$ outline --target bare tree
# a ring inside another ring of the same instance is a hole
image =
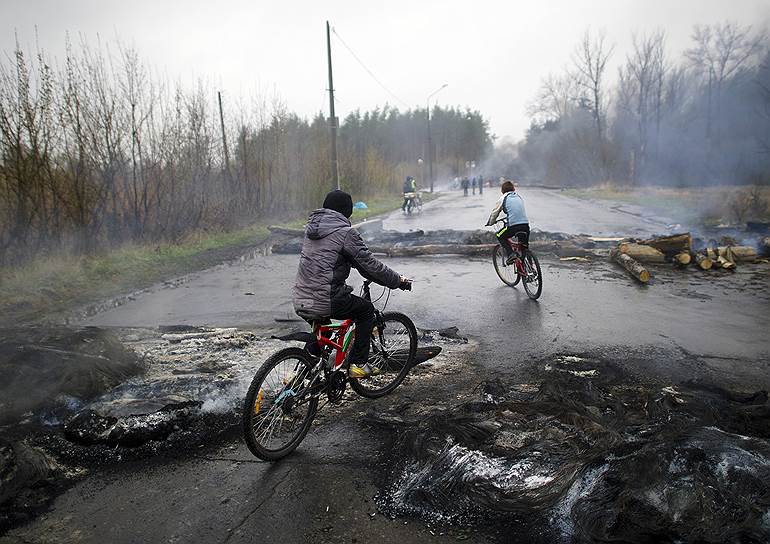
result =
[[[626,111],[633,120],[636,133],[632,157],[631,180],[636,181],[637,174],[644,171],[648,156],[648,147],[651,142],[650,129],[655,129],[655,137],[651,140],[657,150],[657,139],[659,134],[663,99],[663,88],[666,69],[665,52],[665,35],[661,30],[652,34],[633,37],[633,50],[627,55],[625,64],[620,70],[619,79],[618,106]]]
[[[709,143],[713,140],[717,147],[721,144],[722,122],[721,109],[725,82],[749,64],[761,49],[761,35],[752,33],[751,25],[743,27],[730,21],[721,24],[707,25],[695,25],[692,38],[695,43],[693,47],[685,51],[685,55],[689,60],[693,69],[707,85],[708,98],[706,108],[706,130]]]
[[[615,47],[606,43],[606,35],[602,30],[593,37],[588,29],[584,35],[573,56],[574,72],[576,80],[582,91],[582,97],[591,112],[595,124],[598,142],[603,142],[605,135],[607,101],[605,85],[605,76],[607,63]]]
[[[579,101],[580,90],[576,79],[567,73],[560,75],[550,74],[542,79],[537,95],[527,106],[527,114],[532,118],[540,122],[548,120],[559,120],[568,115]]]
[[[770,156],[770,45],[766,50],[762,63],[760,65],[756,79],[756,82],[759,88],[760,101],[757,107],[757,112],[764,121],[765,130],[759,132],[757,138],[760,149],[766,155]]]

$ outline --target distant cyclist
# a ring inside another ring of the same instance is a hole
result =
[[[504,224],[503,228],[496,232],[497,240],[505,250],[507,255],[507,264],[512,264],[516,256],[508,242],[511,237],[516,236],[523,247],[527,248],[530,229],[529,222],[525,210],[523,199],[515,190],[513,182],[506,179],[501,186],[502,195],[495,205],[486,225],[491,227],[496,221],[501,212],[505,212]]]
[[[404,200],[402,204],[402,211],[405,211],[408,204],[410,197],[406,196],[411,193],[413,195],[417,192],[417,187],[415,178],[411,176],[407,176],[405,181],[403,185],[403,190]]]

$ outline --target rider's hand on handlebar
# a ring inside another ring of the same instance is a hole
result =
[[[411,291],[412,285],[412,280],[405,277],[406,276],[401,276],[400,279],[400,283],[398,288],[402,290]]]

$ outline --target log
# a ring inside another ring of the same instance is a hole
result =
[[[352,225],[352,227],[359,231],[359,233],[364,234],[369,234],[377,232],[381,232],[383,229],[383,223],[382,219],[376,219],[374,220],[364,221]]]
[[[393,257],[408,257],[428,255],[435,255],[450,254],[474,256],[475,255],[488,255],[497,244],[479,244],[475,245],[453,244],[436,244],[432,245],[410,246],[374,246],[369,249],[374,253],[383,253]]]
[[[665,256],[662,252],[655,248],[647,245],[628,242],[624,242],[618,246],[619,252],[628,255],[633,259],[643,262],[654,263],[665,263]]]
[[[570,243],[566,243],[554,242],[553,244],[552,251],[559,257],[585,257],[592,254],[592,252],[588,250]]]
[[[278,234],[300,237],[304,237],[304,229],[288,228],[279,226],[271,225],[267,227],[271,233]]]
[[[635,260],[627,254],[622,252],[619,249],[611,250],[611,256],[612,260],[624,268],[636,279],[640,282],[646,284],[650,278],[650,273],[642,264]]]
[[[666,236],[658,237],[640,242],[642,244],[653,247],[658,250],[667,255],[672,255],[684,252],[689,252],[692,246],[692,239],[690,233],[685,233],[677,234]]]
[[[720,256],[724,256],[729,260],[736,263],[743,262],[751,262],[755,261],[757,257],[757,253],[756,249],[750,246],[734,246],[721,246],[717,249]],[[729,252],[732,256],[727,256]]]
[[[707,270],[711,269],[713,265],[713,261],[709,257],[704,254],[700,253],[696,253],[694,256],[695,260],[699,267],[703,270]]]
[[[692,258],[689,252],[685,251],[677,254],[673,257],[673,261],[677,266],[681,267],[685,267],[691,263]]]
[[[621,242],[626,238],[622,237],[607,237],[589,236],[588,239],[594,242],[601,243],[606,243],[610,242],[619,243]]]
[[[717,266],[726,269],[736,269],[736,263],[724,256],[720,255],[717,259]]]

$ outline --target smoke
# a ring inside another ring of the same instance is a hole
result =
[[[665,31],[634,36],[632,50],[622,59],[616,83],[611,85],[612,76],[603,65],[587,75],[580,61],[589,52],[592,57],[607,53],[607,46],[601,42],[602,36],[588,35],[576,50],[576,66],[569,66],[563,75],[545,77],[530,110],[533,122],[525,138],[514,150],[508,142],[498,146],[490,162],[496,165],[505,165],[519,177],[564,186],[579,186],[611,181],[634,184],[685,185],[730,184],[770,184],[770,84],[770,41],[761,30],[727,23],[694,27],[691,45],[680,60],[674,60],[667,49]]]

